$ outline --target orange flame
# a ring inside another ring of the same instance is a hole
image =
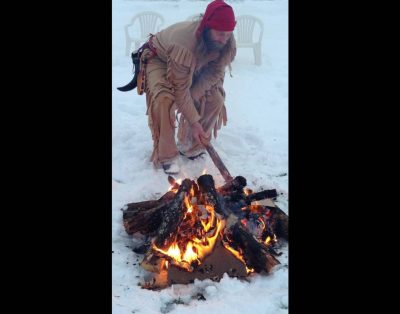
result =
[[[193,207],[190,202],[188,197],[187,194],[184,198],[184,203],[186,207],[187,211],[187,213],[191,213],[193,209]]]
[[[206,209],[208,213],[209,212],[211,216],[207,223],[202,220],[200,220],[205,232],[208,232],[210,229],[214,224],[215,217],[214,212],[214,210],[212,206],[206,205]]]
[[[157,251],[171,258],[171,263],[179,266],[189,271],[193,271],[193,267],[191,267],[191,262],[197,262],[199,265],[203,259],[212,252],[219,234],[225,225],[225,221],[216,218],[214,208],[215,207],[206,204],[205,208],[208,214],[206,219],[199,219],[203,228],[201,231],[201,238],[193,237],[187,241],[185,249],[181,250],[178,244],[179,240],[172,243],[167,249],[163,250],[154,245],[152,246],[153,250]],[[194,210],[198,211],[198,207],[192,205],[190,199],[189,200],[190,195],[194,195],[193,187],[188,195],[184,196],[184,204],[187,209],[184,220],[188,214],[192,216],[189,218],[193,218],[197,216],[197,214]],[[178,233],[179,235],[179,228]]]
[[[246,196],[250,195],[252,192],[251,190],[247,188],[243,188],[243,190]]]
[[[190,190],[190,197],[192,197],[192,199],[195,195],[194,187],[192,186]]]
[[[217,219],[217,225],[216,230],[212,236],[207,238],[207,236],[202,244],[194,243],[194,246],[197,250],[197,254],[199,259],[202,260],[208,255],[211,253],[214,246],[219,233],[225,225],[225,221]]]
[[[250,268],[248,268],[244,259],[241,253],[237,251],[231,247],[227,244],[223,242],[224,247],[230,252],[245,265],[247,274],[254,272],[254,269]]]
[[[200,240],[195,238],[194,239],[196,243],[190,240],[187,244],[184,252],[181,252],[180,248],[176,242],[172,243],[167,250],[163,250],[154,245],[153,245],[152,249],[172,258],[173,259],[173,263],[186,269],[192,271],[190,268],[190,264],[195,261],[199,263],[208,255],[209,255],[214,247],[217,238],[219,233],[224,225],[224,220],[218,220],[216,229],[213,235],[209,237],[206,237]]]

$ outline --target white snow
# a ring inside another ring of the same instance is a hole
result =
[[[151,135],[147,125],[145,95],[138,96],[136,90],[124,93],[115,88],[124,85],[132,78],[132,65],[130,57],[125,55],[124,27],[137,12],[150,10],[160,13],[166,20],[165,26],[181,21],[194,14],[204,12],[209,1],[154,1],[112,0],[112,218],[112,314],[151,313],[227,313],[231,314],[238,313],[288,313],[288,245],[279,249],[283,254],[277,258],[282,263],[276,266],[270,275],[252,274],[247,282],[226,276],[219,282],[207,280],[188,285],[174,285],[161,291],[149,291],[136,286],[147,272],[139,266],[142,256],[134,253],[131,248],[140,241],[140,237],[127,235],[122,225],[122,214],[121,209],[126,203],[155,199],[165,193],[169,186],[166,176],[161,170],[155,170],[149,160],[152,149]],[[247,179],[248,187],[256,191],[263,189],[276,189],[283,194],[278,197],[276,204],[288,214],[288,20],[288,0],[244,1],[227,1],[234,9],[236,16],[250,14],[260,18],[264,24],[261,66],[255,66],[251,49],[239,48],[233,65],[232,77],[226,74],[225,83],[228,124],[219,131],[218,139],[211,141],[233,177],[241,174]],[[196,179],[204,170],[213,175],[217,186],[223,183],[223,179],[208,155],[205,160],[193,162],[182,160],[182,178]],[[206,300],[197,300],[196,293],[202,293]]]

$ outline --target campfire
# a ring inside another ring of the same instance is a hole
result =
[[[144,288],[151,289],[164,288],[172,284],[183,284],[190,283],[197,279],[203,280],[208,278],[219,281],[225,272],[230,276],[244,278],[253,272],[270,274],[272,268],[280,262],[276,257],[280,255],[275,249],[279,240],[288,241],[288,216],[273,201],[277,196],[276,189],[254,192],[248,188],[246,179],[242,176],[232,177],[212,145],[208,143],[205,147],[211,158],[225,180],[225,184],[217,188],[211,175],[203,174],[195,181],[187,178],[181,181],[169,176],[170,189],[160,199],[126,204],[122,209],[124,228],[128,234],[140,233],[146,236],[145,243],[133,250],[137,253],[145,255],[140,265],[153,274],[140,285]]]
[[[160,199],[126,204],[123,209],[123,220],[125,231],[131,235],[138,232],[147,236],[142,245],[133,250],[138,253],[145,254],[140,266],[153,274],[141,284],[144,289],[160,289],[176,283],[189,283],[197,279],[205,279],[220,280],[224,273],[234,277],[245,277],[252,273],[270,273],[272,268],[280,262],[276,257],[280,255],[276,250],[276,246],[280,240],[288,241],[288,216],[272,202],[277,196],[276,189],[254,192],[249,189],[245,178],[241,176],[231,178],[222,186],[216,188],[212,175],[204,174],[195,181],[190,179],[176,180],[172,176],[167,177],[171,187]]]

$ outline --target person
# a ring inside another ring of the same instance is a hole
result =
[[[221,0],[215,0],[209,3],[201,18],[196,21],[187,21],[174,24],[155,34],[150,34],[149,39],[142,49],[140,60],[140,74],[138,78],[138,94],[146,93],[148,124],[151,131],[153,142],[153,149],[151,160],[157,168],[163,168],[166,174],[176,174],[180,172],[179,161],[180,154],[193,160],[205,153],[204,144],[210,143],[212,131],[217,138],[217,131],[228,121],[224,102],[225,98],[225,92],[223,86],[226,67],[231,71],[231,64],[236,54],[236,43],[233,35],[233,31],[236,24],[235,17],[232,7]],[[175,129],[178,121],[178,144],[175,140]]]

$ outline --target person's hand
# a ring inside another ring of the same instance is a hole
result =
[[[194,140],[195,141],[204,145],[209,143],[210,139],[210,135],[209,138],[206,133],[204,131],[200,123],[198,122],[196,122],[191,125],[192,131],[192,136]]]

